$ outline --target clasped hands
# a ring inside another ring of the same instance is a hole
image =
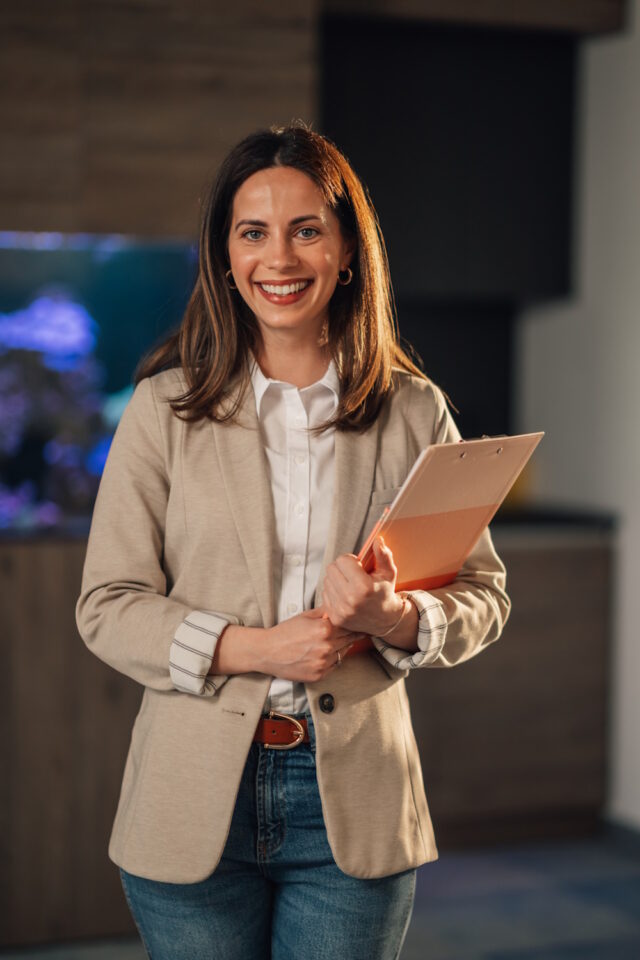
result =
[[[352,554],[343,554],[327,567],[322,590],[322,605],[278,624],[267,631],[270,641],[268,645],[271,662],[270,672],[285,679],[310,682],[321,679],[335,667],[352,643],[366,636],[384,634],[397,623],[405,607],[405,601],[394,593],[397,573],[392,553],[380,537],[374,541],[375,568],[371,574],[364,571],[358,558]],[[417,613],[411,604],[414,613],[417,630]]]

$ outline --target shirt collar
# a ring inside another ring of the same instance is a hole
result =
[[[250,352],[250,371],[252,384],[255,395],[257,412],[259,417],[262,399],[267,389],[273,385],[283,388],[293,386],[285,382],[265,377],[251,350]],[[332,357],[322,378],[300,390],[301,393],[322,387],[332,391],[338,401],[340,387],[338,373]]]

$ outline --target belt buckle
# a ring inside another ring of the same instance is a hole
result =
[[[263,744],[264,748],[283,750],[289,750],[297,746],[304,739],[304,729],[301,723],[294,717],[269,710],[269,719],[275,718],[288,719],[297,729],[294,731],[296,739],[289,744]]]

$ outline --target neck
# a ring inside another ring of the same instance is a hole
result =
[[[289,345],[281,343],[270,345],[264,343],[260,351],[256,353],[256,359],[264,375],[269,378],[292,384],[300,389],[306,387],[322,378],[326,371],[330,360],[330,354],[327,346],[321,347],[315,343],[306,345],[298,344]]]

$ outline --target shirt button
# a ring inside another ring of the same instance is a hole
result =
[[[305,508],[304,509],[304,504],[300,503],[299,503],[295,505],[294,511],[297,516],[302,516],[304,512]]]
[[[322,712],[326,713],[330,713],[334,710],[335,704],[334,696],[328,693],[325,693],[320,696],[319,701],[320,708]]]
[[[297,603],[289,602],[287,606],[287,611],[290,613],[295,613],[298,609]]]
[[[302,465],[306,463],[306,456],[302,454],[299,454],[295,456],[295,463],[299,465]]]
[[[304,416],[300,415],[299,415],[295,417],[295,422],[297,426],[301,426],[305,424],[305,420]]]
[[[293,554],[290,558],[292,565],[297,566],[301,566],[303,562],[303,559],[301,555]]]

